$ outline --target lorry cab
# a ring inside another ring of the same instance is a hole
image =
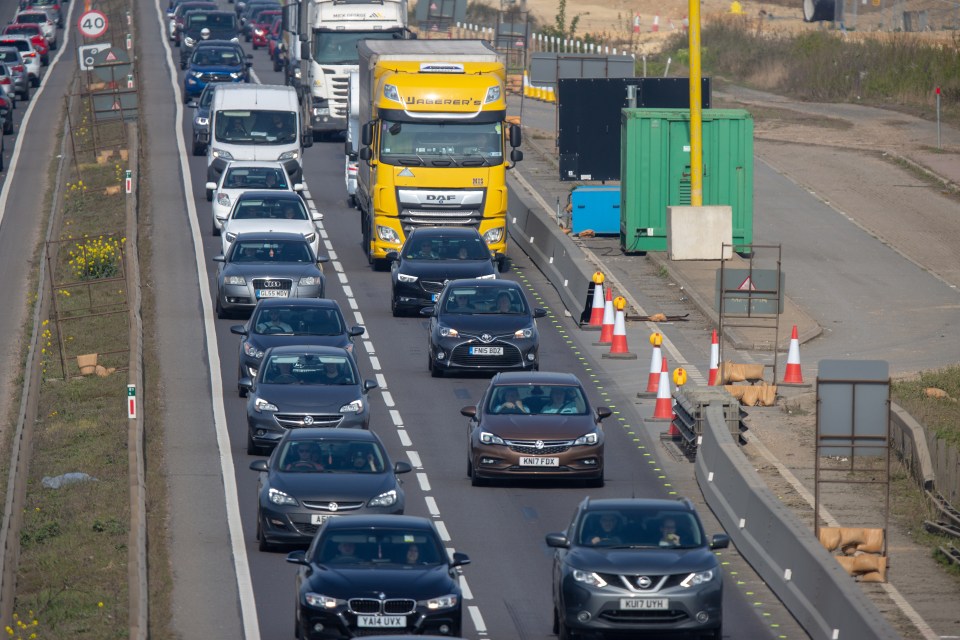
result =
[[[207,159],[208,165],[207,182],[217,182],[228,162],[234,160],[281,161],[293,183],[302,183],[302,150],[312,145],[312,134],[304,128],[300,113],[297,92],[293,87],[273,85],[225,85],[215,92],[210,108]],[[212,200],[212,191],[207,189],[207,200]]]

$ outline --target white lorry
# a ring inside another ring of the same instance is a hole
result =
[[[313,132],[319,138],[326,134],[344,132],[347,128],[348,110],[347,97],[350,71],[357,71],[359,62],[356,43],[365,39],[407,39],[413,37],[408,28],[408,11],[407,0],[305,0],[297,5],[288,0],[285,11],[283,49],[278,66],[284,67],[288,84],[296,83],[305,101],[306,111]]]
[[[357,186],[358,158],[360,134],[359,71],[351,71],[349,75],[348,94],[348,104],[349,108],[347,129],[345,145],[345,183],[348,196],[348,204],[355,208],[357,204],[356,198]]]

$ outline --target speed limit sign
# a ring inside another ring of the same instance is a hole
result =
[[[91,10],[82,14],[78,21],[78,28],[82,35],[89,38],[96,38],[101,36],[107,31],[108,23],[106,15],[98,10]]]

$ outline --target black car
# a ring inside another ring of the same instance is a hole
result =
[[[716,640],[721,639],[723,579],[719,563],[713,551],[729,546],[729,536],[718,533],[708,540],[694,506],[688,499],[587,499],[581,502],[566,532],[547,534],[545,543],[555,549],[553,568],[554,633],[562,640],[583,634],[596,635],[615,632],[634,638],[645,636],[658,639],[665,633],[682,632]]]
[[[450,560],[435,526],[426,518],[407,516],[362,515],[348,518],[337,518],[326,521],[306,551],[293,551],[287,557],[287,561],[299,565],[296,577],[297,602],[295,612],[296,636],[302,640],[323,640],[390,633],[459,636],[462,628],[462,595],[456,568],[470,563],[467,555],[455,551]]]
[[[260,551],[265,551],[275,544],[308,544],[322,524],[329,519],[375,513],[403,514],[406,496],[396,475],[412,471],[410,464],[402,461],[392,463],[379,437],[371,431],[316,428],[302,428],[288,431],[268,460],[255,460],[250,465],[251,470],[260,471],[258,486],[257,537]]]
[[[14,106],[13,98],[6,95],[0,95],[0,127],[3,135],[8,135],[14,132],[13,110]]]
[[[249,396],[246,410],[248,427],[247,452],[252,455],[274,447],[288,430],[307,427],[346,428],[368,429],[369,423],[369,409],[368,392],[378,386],[374,380],[362,380],[356,363],[351,353],[342,348],[321,346],[286,345],[269,348],[264,354],[262,363],[254,379],[241,378],[239,385],[247,389]]]
[[[546,310],[529,306],[519,283],[507,280],[470,279],[449,281],[440,294],[436,303],[421,310],[421,314],[431,316],[428,334],[428,367],[434,377],[442,377],[446,372],[462,371],[538,370],[539,366],[538,354],[539,336],[535,319],[546,316]]]
[[[261,298],[324,298],[325,280],[321,265],[329,258],[316,256],[305,238],[298,233],[264,232],[240,234],[228,248],[228,254],[215,256],[212,260],[222,263],[218,269],[216,310],[218,318],[225,318],[235,311],[251,311]]]
[[[180,34],[181,40],[180,65],[181,69],[185,69],[192,53],[194,48],[202,40],[224,40],[238,42],[236,17],[233,12],[225,11],[195,10],[186,13]]]
[[[418,227],[410,231],[401,250],[388,252],[386,258],[391,264],[392,291],[391,310],[395,317],[407,312],[418,312],[422,308],[435,303],[443,287],[449,280],[473,278],[490,279],[496,278],[497,269],[495,263],[503,260],[503,255],[492,256],[477,230],[471,227]]]
[[[239,344],[238,371],[238,389],[242,398],[247,390],[239,385],[240,378],[255,379],[265,351],[271,347],[287,345],[316,345],[340,347],[352,352],[353,345],[352,338],[363,335],[366,330],[361,326],[347,327],[338,303],[332,299],[286,298],[269,298],[259,300],[247,324],[231,326],[231,332],[244,337]]]
[[[197,156],[205,155],[207,147],[206,141],[209,135],[209,129],[210,115],[209,111],[213,96],[218,83],[209,83],[203,89],[198,99],[189,102],[187,106],[196,109],[192,120],[192,155]]]

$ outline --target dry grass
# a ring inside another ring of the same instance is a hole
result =
[[[897,382],[893,385],[892,392],[893,399],[929,430],[933,430],[938,437],[960,448],[960,365],[940,370],[921,373],[916,379]],[[931,387],[942,389],[951,397],[942,399],[928,397],[924,390]]]

